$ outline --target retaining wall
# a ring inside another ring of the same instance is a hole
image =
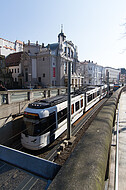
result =
[[[90,125],[88,129],[84,135],[81,139],[71,155],[70,156],[66,162],[62,167],[48,189],[51,190],[71,190],[69,189],[76,190],[103,190],[105,185],[106,175],[106,171],[107,169],[110,150],[112,133],[113,124],[115,115],[116,108],[121,92],[123,88],[121,88],[115,92],[114,93],[108,100],[103,107],[94,120]]]

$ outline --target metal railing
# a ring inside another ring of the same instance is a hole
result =
[[[39,89],[35,89],[29,90],[31,89],[17,90],[12,90],[4,91],[0,91],[0,105],[7,104],[15,103],[16,102],[20,102],[28,100],[32,100],[44,98],[55,96],[61,94],[66,94],[67,90],[66,86],[61,88],[55,88]]]
[[[118,158],[119,152],[118,154],[119,148],[119,116],[120,104],[118,104],[118,109],[117,118],[116,133],[116,147],[115,162],[115,178],[114,189],[117,190],[118,190]]]

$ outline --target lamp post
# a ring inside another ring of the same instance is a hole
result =
[[[70,140],[71,136],[71,62],[69,62],[68,65],[68,102],[67,117],[67,139]]]
[[[107,72],[107,97],[109,97],[109,72]]]
[[[30,90],[31,88],[31,73],[29,73],[30,83]]]

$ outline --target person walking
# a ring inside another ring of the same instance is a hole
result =
[[[6,91],[7,89],[3,86],[2,81],[0,81],[0,91]]]
[[[1,94],[2,100],[1,98],[2,103],[1,101],[2,104],[6,103],[6,101],[7,95],[5,94]],[[0,91],[7,91],[6,87],[4,87],[2,81],[0,81]]]

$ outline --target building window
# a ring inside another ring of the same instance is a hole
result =
[[[43,73],[43,77],[45,77],[45,73]]]
[[[12,72],[13,74],[13,70],[12,68]]]
[[[16,70],[15,68],[15,72],[16,74]]]
[[[41,82],[41,77],[38,77],[38,81]]]
[[[26,67],[25,72],[25,82],[28,82],[28,69]]]
[[[43,56],[43,61],[45,61],[45,58]]]
[[[56,77],[55,72],[55,67],[53,67],[53,77]]]
[[[72,85],[74,85],[74,79],[72,79]]]
[[[54,81],[52,81],[52,86],[54,86]]]
[[[64,74],[67,74],[67,62],[64,62]]]
[[[19,72],[19,67],[18,69],[18,74]]]
[[[55,64],[54,61],[52,65],[55,67]]]
[[[67,51],[67,47],[64,47],[64,53],[66,57]]]
[[[70,48],[68,46],[68,57],[70,57]]]
[[[17,78],[15,78],[15,82],[17,82]]]
[[[73,75],[74,71],[74,66],[72,62],[72,64],[71,67],[72,65],[71,72]]]
[[[71,51],[71,58],[73,58],[73,51]]]

